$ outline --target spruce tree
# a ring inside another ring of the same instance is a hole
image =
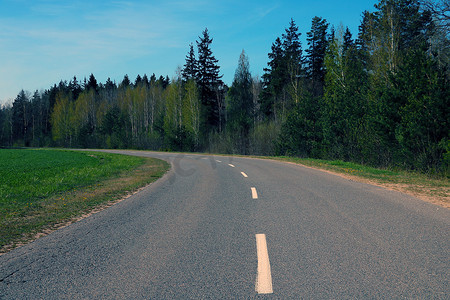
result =
[[[343,50],[346,51],[353,47],[354,42],[352,38],[352,35],[348,27],[347,26],[343,36]]]
[[[223,123],[223,119],[224,101],[222,75],[219,75],[220,69],[218,61],[214,56],[210,47],[213,40],[209,35],[207,27],[202,33],[197,42],[198,50],[198,64],[197,83],[199,88],[202,107],[202,123],[206,135],[215,131],[221,131]]]
[[[135,87],[139,86],[142,82],[142,77],[138,74],[135,80],[134,85]]]
[[[243,50],[239,58],[238,66],[236,70],[233,82],[228,92],[228,97],[227,114],[228,112],[227,126],[229,133],[233,135],[237,145],[238,152],[244,154],[248,154],[249,142],[249,134],[251,126],[253,122],[253,108],[252,79],[249,67],[249,62],[244,50]]]
[[[282,39],[277,38],[272,45],[272,52],[268,54],[270,60],[263,76],[263,90],[261,96],[261,109],[266,116],[283,121],[286,117],[287,113],[295,103],[298,103],[300,94],[301,80],[303,76],[302,63],[302,50],[299,38],[300,34],[294,21],[291,19],[289,26],[282,35]]]
[[[275,104],[277,95],[281,94],[282,89],[284,84],[284,80],[282,75],[286,73],[284,72],[283,55],[284,57],[281,39],[277,38],[273,44],[272,43],[271,51],[268,55],[269,58],[268,67],[263,69],[265,73],[262,77],[263,83],[263,89],[261,93],[260,104],[260,108],[264,115],[270,119],[274,118],[276,113],[275,108]]]
[[[124,77],[120,85],[121,88],[125,89],[132,84],[131,83],[131,82],[127,74],[125,75],[124,76]]]
[[[23,89],[17,96],[14,101],[12,107],[12,132],[14,139],[18,140],[23,145],[28,146],[27,135],[30,123],[30,117],[31,111],[29,98]]]
[[[89,79],[85,87],[86,91],[87,90],[93,89],[96,92],[98,92],[98,84],[96,79],[94,75],[91,73],[89,77]]]
[[[299,78],[301,78],[303,74],[301,66],[302,64],[302,51],[301,44],[299,40],[300,34],[296,25],[292,18],[289,24],[289,28],[285,29],[285,32],[282,36],[283,40],[284,60],[285,67],[287,74],[286,82],[291,99],[291,103],[287,104],[287,109],[290,109],[291,104],[299,102]]]
[[[197,61],[195,56],[194,47],[192,43],[189,46],[190,49],[188,54],[186,57],[186,62],[182,71],[182,76],[184,81],[187,81],[191,79],[196,79],[198,70]]]
[[[311,31],[307,32],[307,42],[310,47],[306,50],[307,70],[307,74],[311,82],[311,91],[313,96],[315,97],[323,95],[323,87],[325,74],[324,63],[325,52],[328,44],[327,31],[329,25],[325,19],[315,16],[312,21]]]
[[[69,82],[69,89],[71,93],[72,97],[72,100],[75,101],[78,97],[79,95],[82,91],[82,89],[77,80],[76,76],[74,76],[72,81]]]
[[[148,87],[149,87],[149,80],[146,74],[144,74],[142,78],[142,82]]]

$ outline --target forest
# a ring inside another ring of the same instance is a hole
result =
[[[273,41],[264,73],[260,79],[250,73],[249,59],[243,49],[238,61],[233,81],[230,87],[222,82],[219,63],[212,51],[213,40],[208,29],[204,30],[196,41],[189,45],[184,66],[176,71],[175,77],[138,75],[133,82],[127,75],[117,83],[109,79],[104,83],[98,82],[93,74],[81,81],[74,77],[68,81],[63,80],[43,91],[30,92],[22,90],[11,104],[0,107],[0,147],[130,148],[169,151],[184,151],[255,155],[282,155],[350,161],[378,167],[394,167],[450,177],[449,94],[449,1],[380,0],[372,12],[362,12],[360,25],[356,35],[342,26],[332,26],[323,17],[314,17],[306,34],[307,45],[302,45],[300,39],[301,33],[294,20],[287,20],[287,28]]]

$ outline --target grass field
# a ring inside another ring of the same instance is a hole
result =
[[[161,177],[170,168],[167,163],[159,160],[96,152],[85,152],[43,149],[0,149],[0,252],[17,244],[29,239],[37,233],[77,217],[99,206],[122,197],[128,193]]]

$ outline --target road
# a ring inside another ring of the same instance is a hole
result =
[[[109,208],[8,253],[0,257],[0,299],[246,299],[250,298],[289,299],[318,299],[419,298],[450,299],[449,268],[450,210],[401,194],[301,166],[273,161],[246,158],[133,151],[113,151],[132,155],[149,156],[171,161],[173,168],[168,174],[139,193]]]

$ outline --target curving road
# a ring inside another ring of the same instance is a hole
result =
[[[320,171],[280,162],[246,158],[133,151],[110,151],[134,155],[155,157],[170,161],[173,168],[164,178],[122,202],[0,257],[0,299],[236,299],[259,298],[294,299],[304,298],[317,299],[420,298],[449,299],[450,210],[398,193],[352,181]]]

